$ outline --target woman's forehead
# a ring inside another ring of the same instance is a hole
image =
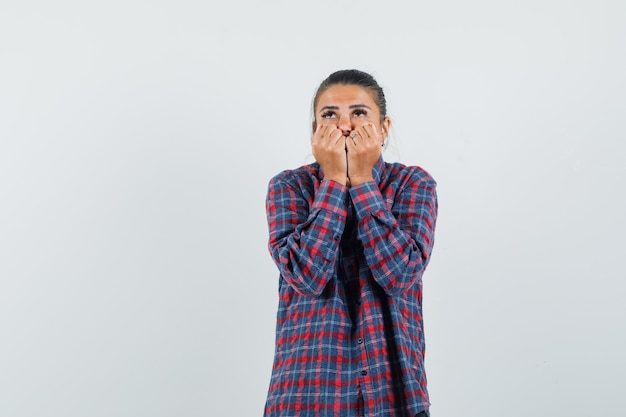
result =
[[[317,105],[318,108],[329,105],[354,104],[357,102],[360,104],[365,104],[371,107],[376,105],[373,94],[370,90],[360,86],[354,85],[342,85],[339,84],[328,87],[319,97]]]

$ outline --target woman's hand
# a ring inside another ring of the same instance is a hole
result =
[[[348,138],[346,138],[347,159],[348,169],[347,174],[352,186],[358,185],[369,181],[373,181],[372,171],[382,152],[382,146],[384,139],[381,133],[377,131],[372,122],[354,129]]]
[[[316,160],[322,168],[324,173],[324,179],[333,180],[345,185],[347,181],[348,166],[346,154],[346,139],[341,130],[334,125],[318,125],[311,139],[312,148],[312,152]]]

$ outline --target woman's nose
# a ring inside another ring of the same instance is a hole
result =
[[[340,130],[342,130],[343,134],[347,136],[352,130],[352,124],[349,115],[341,115],[337,126]]]

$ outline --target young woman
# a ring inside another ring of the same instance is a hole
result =
[[[280,272],[275,357],[264,416],[273,417],[378,416],[401,417],[427,416],[429,405],[424,366],[424,340],[422,314],[422,277],[433,247],[437,208],[436,183],[422,168],[383,161],[382,152],[392,122],[386,114],[386,103],[383,91],[372,75],[356,70],[342,70],[332,74],[319,86],[313,102],[314,117],[311,144],[315,163],[279,173],[269,183],[266,205],[269,228],[269,250]]]

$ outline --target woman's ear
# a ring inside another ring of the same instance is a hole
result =
[[[381,124],[381,133],[383,137],[383,139],[386,139],[388,135],[391,124],[391,120],[389,117],[385,117]]]

